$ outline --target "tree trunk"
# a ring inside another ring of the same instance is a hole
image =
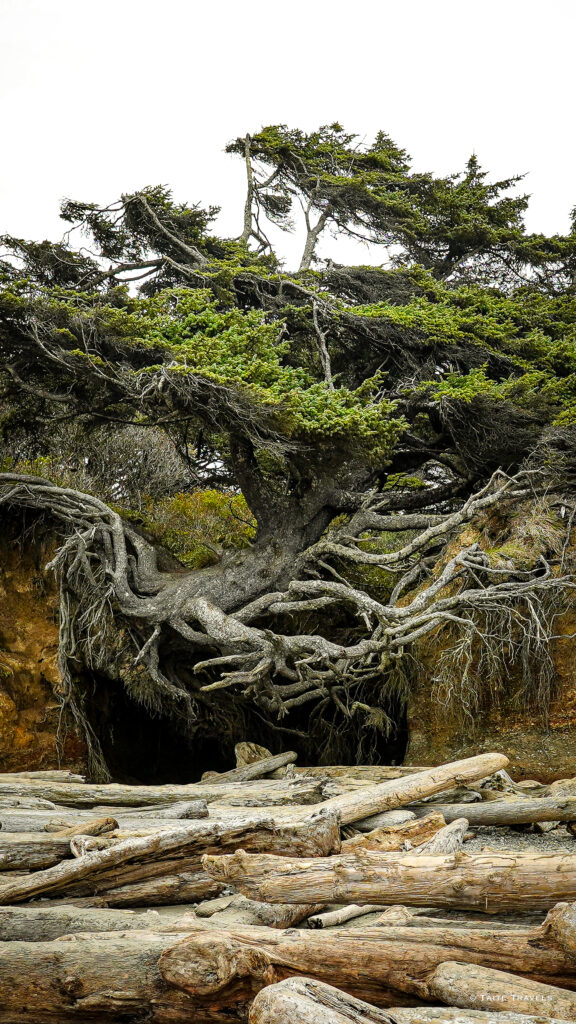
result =
[[[332,987],[308,978],[291,978],[261,990],[256,997],[250,1009],[249,1024],[352,1024],[446,1024],[544,1024],[542,1016],[528,1016],[516,1013],[490,1013],[471,1011],[465,1014],[459,1009],[448,1007],[393,1008],[385,1011],[358,1000]],[[556,1018],[546,1018],[546,1024],[560,1024]]]
[[[204,929],[190,934],[161,957],[160,969],[167,983],[181,988],[208,1006],[225,1007],[264,986],[294,975],[303,974],[336,986],[377,1006],[404,1005],[430,999],[427,984],[439,964],[454,960],[508,971],[541,982],[576,989],[574,962],[542,928],[494,930],[487,928],[453,928],[442,926],[414,930],[404,927],[340,930],[336,940],[330,930],[290,930],[282,932],[267,928]]]
[[[254,176],[250,152],[251,138],[248,134],[245,139],[245,162],[247,177],[247,191],[244,208],[243,231],[240,237],[240,241],[247,245],[252,235],[252,226],[254,195]]]
[[[511,852],[461,853],[434,856],[388,853],[360,850],[355,853],[311,860],[239,852],[225,857],[209,855],[202,858],[203,867],[216,880],[233,886],[251,898],[271,902],[404,904],[408,905],[476,909],[489,913],[520,909],[547,910],[559,901],[576,899],[576,854],[519,854]]]

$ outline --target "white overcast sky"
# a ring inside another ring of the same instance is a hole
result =
[[[244,187],[242,163],[222,151],[228,139],[273,122],[309,129],[337,120],[369,140],[381,128],[412,155],[415,169],[444,173],[460,169],[472,150],[495,176],[528,171],[524,189],[532,195],[527,227],[550,233],[566,231],[576,198],[575,74],[576,2],[572,0],[329,0],[96,0],[0,0],[0,82],[1,96],[0,231],[34,239],[62,237],[58,208],[63,197],[107,203],[123,192],[158,183],[170,184],[177,199],[222,206],[218,230],[229,236],[240,233]],[[325,240],[322,250],[340,261],[375,261],[359,245]],[[283,235],[281,249],[291,267],[301,243]]]

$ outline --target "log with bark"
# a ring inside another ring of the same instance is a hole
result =
[[[555,1018],[504,1012],[484,1012],[472,1011],[463,1013],[461,1009],[446,1007],[392,1008],[388,1010],[380,1010],[333,987],[311,979],[295,977],[269,986],[259,992],[250,1009],[249,1024],[429,1024],[559,1024],[559,1019]]]
[[[300,859],[239,851],[231,856],[206,855],[202,861],[205,870],[217,881],[233,886],[248,897],[269,902],[404,904],[408,905],[478,909],[486,913],[530,909],[548,910],[558,901],[576,899],[576,854],[539,854],[490,851],[474,854],[460,852],[436,856],[412,854],[380,853],[369,850],[358,850],[353,853],[326,858]]]

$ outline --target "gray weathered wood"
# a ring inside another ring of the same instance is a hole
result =
[[[219,801],[231,806],[268,806],[319,802],[322,798],[322,781],[304,778],[291,780],[256,780],[240,783],[198,783],[183,785],[145,786],[131,786],[114,783],[101,785],[57,782],[35,780],[27,782],[0,782],[0,796],[38,796],[64,806],[77,807],[93,807],[98,804],[113,807],[129,806],[133,807],[202,799],[208,803]]]
[[[69,838],[63,838],[40,833],[8,833],[0,832],[0,872],[22,869],[27,871],[47,868],[57,864],[64,859],[72,857]],[[0,874],[0,885],[3,880]]]
[[[378,1006],[392,1005],[429,999],[427,982],[439,965],[447,961],[470,963],[518,974],[541,982],[575,990],[574,962],[542,928],[508,929],[434,927],[415,929],[401,927],[340,929],[336,936],[330,930],[290,929],[283,931],[265,928],[204,929],[191,933],[161,957],[160,969],[168,984],[179,987],[208,1005],[226,1006],[272,982],[296,974],[304,974],[333,985]]]
[[[13,780],[19,783],[34,782],[39,782],[81,783],[85,782],[85,776],[62,769],[54,769],[52,770],[44,770],[17,772],[8,772],[0,773],[0,782],[9,782]]]
[[[554,985],[544,984],[509,973],[473,964],[464,964],[456,962],[445,962],[437,967],[428,980],[428,993],[430,998],[457,1007],[482,1010],[488,1008],[526,1013],[538,1012],[544,1017],[553,1017],[572,1021],[576,1020],[576,994]]]
[[[486,1012],[471,1011],[467,1012],[451,1007],[392,1008],[387,1010],[381,1010],[332,987],[312,979],[296,977],[288,979],[262,989],[255,998],[250,1010],[249,1024],[353,1024],[430,1024],[507,1024],[559,1024],[558,1019],[546,1018],[546,1023],[541,1016],[528,1016],[515,1013]]]
[[[386,810],[391,810],[433,794],[450,788],[455,782],[462,783],[478,780],[507,765],[509,760],[504,755],[496,753],[487,753],[426,770],[401,779],[363,787],[355,791],[331,798],[324,805],[339,813],[344,824],[350,824]]]
[[[291,751],[275,755],[244,765],[235,768],[223,773],[209,773],[209,778],[205,779],[211,783],[220,784],[228,782],[242,782],[257,779],[261,779],[286,766],[294,763],[297,759],[297,754]],[[301,772],[300,774],[309,774]]]
[[[0,907],[0,942],[47,942],[68,934],[137,930],[160,932],[186,931],[195,926],[195,916],[183,913],[178,917],[167,918],[153,910],[138,912],[127,910],[117,910],[81,908],[65,904],[58,906],[36,906]]]
[[[250,900],[237,893],[230,896],[219,898],[199,905],[196,910],[196,914],[199,919],[209,921],[210,925],[227,929],[246,925],[263,926],[282,929],[292,927],[318,912],[323,908],[319,905],[275,904],[264,903]]]
[[[576,820],[576,798],[549,798],[543,797],[534,799],[524,798],[502,801],[491,801],[468,804],[451,804],[447,803],[421,804],[411,804],[409,808],[419,816],[430,813],[431,808],[442,813],[447,823],[466,816],[471,826],[492,825],[506,825],[528,823],[539,821],[569,821]]]
[[[370,850],[358,850],[353,853],[326,858],[304,859],[238,852],[229,856],[208,855],[202,858],[203,868],[222,884],[232,885],[249,898],[271,902],[404,904],[479,910],[488,913],[523,909],[546,910],[563,900],[576,900],[576,854],[540,854],[493,851],[471,854],[461,852],[441,855],[381,853]]]
[[[92,879],[96,885],[102,886],[104,873],[114,869],[114,879],[124,878],[124,882],[138,881],[151,874],[149,861],[154,861],[153,870],[173,875],[178,870],[168,863],[157,865],[159,860],[166,861],[175,855],[180,859],[183,871],[190,870],[190,862],[208,848],[232,848],[273,849],[298,854],[304,852],[320,853],[341,848],[336,816],[321,811],[307,822],[279,827],[272,821],[256,816],[251,818],[242,815],[234,822],[221,824],[205,821],[183,824],[170,831],[158,832],[146,837],[120,841],[110,848],[36,872],[26,878],[0,884],[0,905],[7,905],[28,899],[35,895],[59,891],[77,891],[77,883]],[[132,866],[129,878],[124,877],[120,866],[139,861],[139,867]],[[108,880],[107,888],[113,887],[115,883]]]

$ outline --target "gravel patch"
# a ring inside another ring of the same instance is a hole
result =
[[[576,838],[571,835],[565,827],[559,827],[552,831],[545,833],[534,831],[518,831],[514,828],[501,826],[470,827],[474,834],[475,838],[465,842],[463,848],[466,853],[479,852],[486,847],[496,850],[512,850],[516,852],[535,853],[569,853],[576,854]]]

